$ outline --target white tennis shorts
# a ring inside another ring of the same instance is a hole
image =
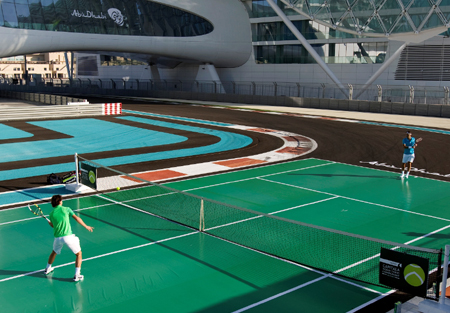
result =
[[[71,251],[75,254],[76,254],[81,251],[80,242],[78,237],[74,234],[66,236],[60,237],[55,238],[54,241],[53,246],[53,250],[56,254],[60,254],[62,248],[64,244],[68,246]]]
[[[411,163],[413,162],[415,158],[415,154],[403,154],[403,159],[402,163],[406,163],[410,162]]]

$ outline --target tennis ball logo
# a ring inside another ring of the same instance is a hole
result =
[[[96,177],[94,171],[90,170],[92,171],[89,171],[89,176],[88,176],[90,183],[94,184],[96,180]]]
[[[418,287],[422,285],[425,281],[426,276],[422,268],[419,266],[415,264],[410,264],[405,267],[404,272],[404,277],[407,283],[414,287]]]

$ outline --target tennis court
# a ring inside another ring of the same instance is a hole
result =
[[[379,297],[388,290],[316,270],[274,257],[227,241],[211,235],[231,229],[229,236],[248,243],[256,249],[269,241],[269,230],[264,223],[236,220],[232,222],[210,219],[207,205],[204,212],[206,233],[139,211],[142,207],[157,202],[163,211],[179,204],[164,200],[165,194],[152,195],[151,186],[139,193],[148,195],[145,200],[137,199],[135,190],[124,190],[67,200],[63,204],[77,211],[88,225],[95,227],[94,233],[89,233],[76,223],[72,223],[73,229],[81,241],[84,261],[82,269],[85,278],[84,282],[72,283],[74,256],[66,248],[56,259],[54,272],[46,277],[43,272],[53,240],[51,230],[43,219],[32,217],[26,207],[0,211],[0,299],[6,312],[121,312],[125,311],[172,312],[350,312]],[[449,183],[417,177],[400,180],[399,174],[317,159],[307,159],[170,183],[167,186],[222,203],[261,212],[282,218],[374,238],[428,248],[439,249],[444,246],[450,233]],[[317,263],[324,261],[334,265],[337,272],[355,263],[346,263],[346,255],[340,255],[321,246],[314,246]],[[41,205],[45,215],[51,211],[50,204]],[[186,218],[198,224],[195,215]],[[368,268],[364,267],[362,271],[371,276]],[[280,229],[276,232],[288,232],[290,228]],[[349,246],[347,252],[351,255],[353,247]]]

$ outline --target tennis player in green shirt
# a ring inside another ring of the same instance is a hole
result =
[[[54,195],[51,200],[51,203],[54,209],[52,211],[49,216],[50,221],[49,224],[54,230],[54,237],[53,250],[49,256],[48,263],[45,270],[45,274],[48,274],[52,272],[54,268],[52,266],[56,256],[61,253],[61,250],[64,244],[67,245],[76,256],[74,281],[81,281],[84,277],[81,273],[82,254],[80,244],[79,238],[72,233],[69,217],[72,217],[81,225],[86,228],[90,232],[92,232],[94,228],[86,225],[81,218],[74,214],[74,213],[70,208],[62,206],[62,195]]]

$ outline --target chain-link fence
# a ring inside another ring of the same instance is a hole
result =
[[[387,86],[373,85],[366,88],[362,85],[347,85],[343,89],[333,84],[308,84],[288,82],[204,81],[158,80],[132,79],[75,79],[71,81],[67,79],[47,79],[39,81],[27,81],[19,79],[0,78],[0,89],[5,90],[33,92],[68,93],[73,93],[85,95],[127,95],[144,96],[153,91],[164,91],[171,92],[175,91],[211,94],[223,94],[265,96],[280,96],[304,98],[343,99],[423,104],[449,104],[449,87]]]

